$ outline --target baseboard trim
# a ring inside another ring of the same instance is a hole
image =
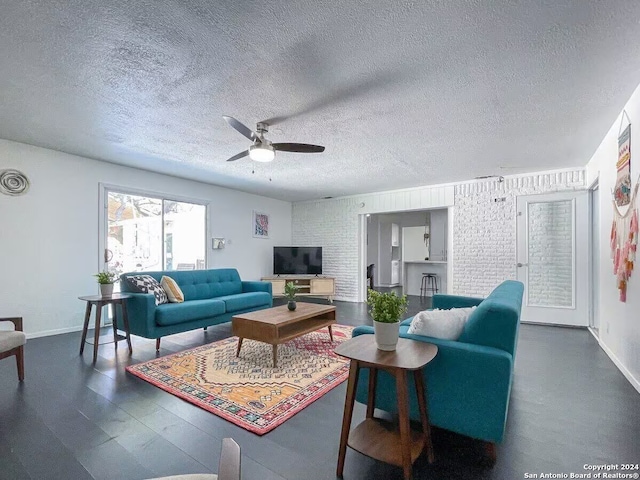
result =
[[[78,325],[80,326],[68,327],[58,329],[48,330],[26,334],[27,339],[32,339],[42,337],[51,336],[73,332],[82,331],[84,325]]]
[[[597,336],[596,336],[594,332],[589,329],[596,339],[603,350],[609,357],[620,371],[636,390],[640,393],[640,381],[636,378],[633,375],[606,344]]]

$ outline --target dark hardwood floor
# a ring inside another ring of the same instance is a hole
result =
[[[242,479],[334,479],[346,386],[346,382],[274,430],[261,438],[125,373],[124,366],[155,358],[155,341],[133,337],[134,355],[129,358],[123,341],[116,354],[112,345],[101,346],[97,363],[91,364],[91,346],[81,358],[78,354],[80,334],[76,333],[29,340],[26,346],[26,381],[19,385],[13,360],[0,361],[0,479],[136,479],[183,473],[216,472],[222,437],[233,437],[242,448]],[[434,431],[436,462],[431,466],[421,457],[414,466],[414,479],[523,479],[525,473],[584,473],[583,464],[639,462],[640,454],[640,397],[586,330],[522,325],[517,353],[515,373],[505,441],[498,448],[498,459],[493,469],[481,464],[482,447],[478,442],[442,431]],[[401,479],[401,469],[373,461],[349,449],[347,454],[344,479]],[[230,323],[162,339],[162,355],[231,336]],[[337,302],[339,324],[370,324],[365,305]],[[430,301],[411,297],[409,315],[428,307]],[[364,419],[365,408],[357,403],[353,422]]]

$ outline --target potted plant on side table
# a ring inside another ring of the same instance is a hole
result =
[[[299,287],[292,282],[286,282],[284,290],[285,295],[288,300],[287,306],[290,311],[294,311],[297,307],[295,299]]]
[[[94,275],[97,279],[97,281],[100,287],[100,292],[102,296],[111,296],[113,293],[114,284],[119,280],[118,274],[115,272],[104,271],[98,273]]]
[[[374,330],[376,342],[379,350],[391,351],[395,350],[398,340],[399,334],[400,318],[407,310],[407,299],[406,295],[398,296],[395,292],[383,293],[368,289],[367,303],[370,308],[370,313],[374,321]]]

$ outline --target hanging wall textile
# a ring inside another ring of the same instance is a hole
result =
[[[635,258],[638,239],[638,215],[636,205],[636,200],[639,182],[637,182],[629,201],[629,206],[623,215],[617,207],[615,195],[613,201],[613,206],[614,212],[611,233],[611,253],[613,261],[614,273],[616,276],[617,286],[620,292],[620,302],[626,302],[626,295],[627,287],[634,265]]]
[[[630,159],[630,130],[631,126],[629,123],[623,131],[621,123],[618,139],[618,159],[616,165],[617,174],[614,195],[615,201],[618,206],[624,206],[630,204],[631,184]],[[624,121],[625,115],[629,119],[627,114],[624,111],[620,122]]]

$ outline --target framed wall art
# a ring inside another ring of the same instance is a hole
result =
[[[621,124],[618,140],[618,158],[616,164],[616,182],[614,192],[614,198],[617,205],[622,206],[629,205],[630,201],[631,188],[630,153],[630,133],[631,125],[630,122],[623,131]],[[623,111],[622,121],[626,115],[628,120],[628,115]]]
[[[269,214],[253,211],[253,238],[269,238]]]

